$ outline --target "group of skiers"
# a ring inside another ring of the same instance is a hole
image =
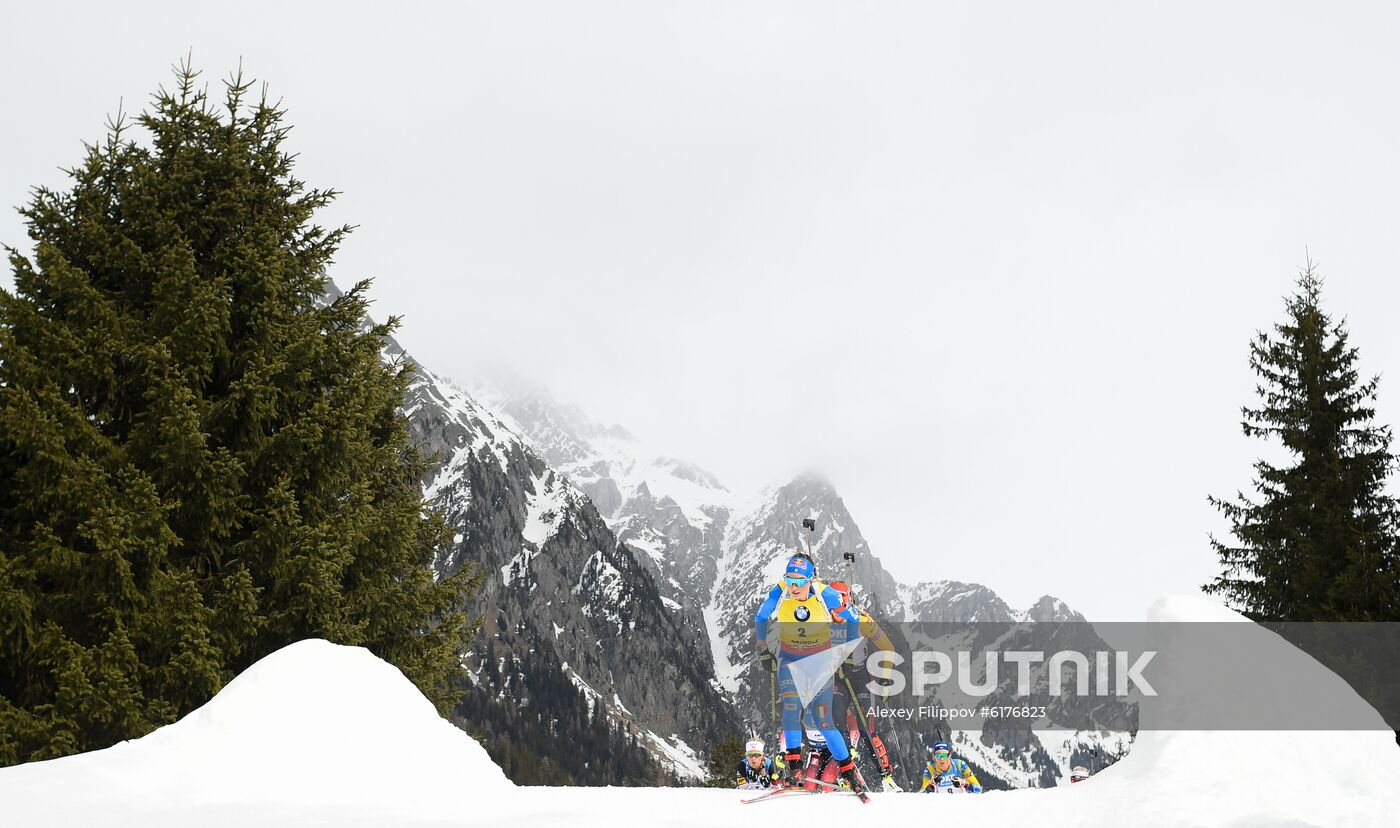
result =
[[[771,675],[775,711],[780,696],[782,713],[778,748],[771,757],[760,739],[749,740],[735,775],[735,787],[750,789],[773,788],[801,788],[811,791],[848,790],[865,799],[866,784],[856,767],[853,747],[863,743],[872,762],[879,768],[885,791],[898,791],[887,750],[875,730],[865,662],[874,651],[895,649],[890,639],[871,616],[853,603],[850,587],[841,581],[820,581],[811,555],[799,551],[788,559],[782,580],[769,590],[753,616],[758,656]],[[982,793],[983,787],[968,762],[953,756],[949,742],[938,741],[929,748],[920,791]],[[848,656],[830,677],[829,649],[853,642]],[[1088,777],[1087,770],[1077,766],[1070,777],[1076,782]],[[825,679],[813,687],[812,676]],[[846,724],[845,734],[836,723]]]
[[[818,792],[839,789],[861,791],[860,773],[855,773],[857,784],[853,787],[843,773],[842,764],[834,759],[827,744],[821,740],[819,732],[809,731],[807,760],[798,767],[800,772],[790,775],[785,773],[785,757],[781,759],[766,755],[763,740],[753,739],[745,744],[745,754],[736,771],[735,786],[744,789],[765,789],[776,786],[790,786]],[[983,789],[974,771],[964,760],[952,757],[949,743],[937,742],[930,749],[928,762],[924,768],[921,792],[939,792],[953,790],[968,793],[981,793]],[[896,785],[885,789],[897,791],[900,787]],[[1080,781],[1083,777],[1074,776],[1071,781]],[[1083,769],[1075,768],[1076,774]]]

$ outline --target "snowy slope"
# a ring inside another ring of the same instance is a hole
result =
[[[710,473],[690,463],[671,457],[620,427],[595,424],[578,407],[557,402],[544,387],[499,374],[488,379],[478,377],[471,386],[472,394],[492,408],[529,442],[534,452],[588,497],[619,541],[638,553],[637,558],[651,571],[659,591],[681,624],[688,642],[700,648],[708,645],[702,609],[716,579],[722,539],[734,506],[734,496]]]
[[[143,739],[89,754],[0,770],[0,802],[6,826],[294,826],[317,825],[360,826],[707,826],[775,820],[796,824],[837,819],[876,819],[887,826],[938,823],[979,826],[1141,826],[1261,828],[1268,826],[1366,828],[1394,825],[1400,809],[1400,755],[1391,732],[1159,732],[1142,734],[1129,756],[1081,785],[953,797],[877,793],[866,807],[848,797],[810,796],[744,807],[737,791],[593,788],[516,788],[507,783],[479,745],[444,722],[401,674],[359,649],[305,641],[263,659],[201,710]],[[1153,610],[1155,620],[1218,619],[1221,609],[1198,598],[1162,601]],[[1354,693],[1341,689],[1328,704],[1363,705]],[[1312,672],[1323,668],[1299,652],[1295,669]],[[1296,770],[1294,759],[1311,756],[1305,777]]]

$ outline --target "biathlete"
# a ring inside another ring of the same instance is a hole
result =
[[[834,674],[827,677],[804,708],[800,700],[793,668],[803,666],[804,660],[819,657],[835,644],[841,644],[859,635],[859,617],[836,590],[816,579],[816,568],[810,557],[799,553],[792,556],[786,566],[782,582],[772,587],[753,616],[757,646],[761,659],[773,659],[775,649],[769,642],[770,622],[777,620],[776,651],[778,685],[781,690],[785,783],[791,785],[801,784],[803,720],[805,716],[809,726],[820,732],[847,785],[864,799],[864,790],[844,736],[833,722],[833,698]],[[819,661],[809,665],[815,672],[821,670]]]

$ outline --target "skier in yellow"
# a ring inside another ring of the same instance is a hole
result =
[[[976,775],[964,760],[952,758],[950,744],[941,741],[934,744],[930,749],[930,759],[923,773],[921,792],[939,792],[957,789],[967,793],[981,793],[983,789]]]
[[[864,799],[864,786],[860,781],[844,737],[832,722],[832,695],[834,675],[829,675],[804,708],[801,703],[793,668],[831,648],[834,636],[839,644],[858,634],[858,617],[852,609],[844,606],[840,593],[816,579],[815,565],[809,556],[800,553],[792,556],[786,565],[783,581],[772,587],[753,617],[759,653],[766,659],[773,657],[768,639],[770,621],[778,621],[777,674],[783,702],[783,732],[784,762],[790,776],[801,766],[802,722],[805,713],[810,726],[821,732],[848,785]]]

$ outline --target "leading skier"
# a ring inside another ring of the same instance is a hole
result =
[[[809,556],[797,553],[787,563],[782,582],[772,587],[753,617],[760,658],[769,659],[774,656],[768,638],[770,621],[777,619],[777,676],[782,698],[784,763],[787,771],[787,784],[800,784],[801,752],[804,713],[810,726],[821,732],[843,778],[852,790],[865,799],[864,790],[844,737],[832,722],[832,695],[834,674],[829,676],[804,708],[801,702],[792,669],[806,659],[828,651],[834,643],[840,644],[859,635],[857,614],[845,604],[837,591],[817,580],[815,565]]]

